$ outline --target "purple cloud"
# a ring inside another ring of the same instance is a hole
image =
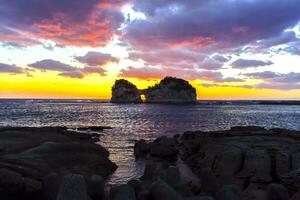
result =
[[[58,61],[49,59],[47,59],[45,60],[38,61],[36,62],[28,65],[28,66],[33,68],[38,69],[42,71],[60,71],[60,72],[75,71],[76,69],[76,68],[67,64],[62,63]]]
[[[199,65],[199,67],[200,69],[215,70],[219,69],[223,67],[223,63],[212,58],[207,58],[203,60]]]
[[[21,67],[19,67],[15,65],[11,65],[2,63],[0,63],[0,73],[4,73],[17,74],[23,73],[26,71]]]
[[[270,71],[263,71],[265,72],[261,72],[247,73],[243,75],[245,75],[252,78],[259,79],[267,79],[274,78],[280,76],[280,74]]]
[[[99,52],[89,52],[82,56],[76,56],[75,59],[80,62],[91,66],[104,65],[110,62],[117,62],[120,60],[117,58],[113,57],[109,54],[107,54]]]
[[[57,74],[60,76],[71,78],[76,78],[81,79],[85,77],[85,74],[83,72],[79,71],[67,71],[69,72],[64,72]]]
[[[217,54],[218,55],[214,55],[212,58],[217,61],[224,63],[230,60],[232,58],[229,56],[225,56]]]
[[[238,59],[236,60],[230,64],[233,68],[241,69],[245,68],[256,67],[272,65],[274,63],[270,61],[265,61],[249,59]]]
[[[257,88],[268,89],[272,89],[287,90],[300,89],[300,73],[292,72],[284,74],[280,73],[277,73],[269,71],[265,71],[263,72],[249,73],[243,74],[251,78],[258,79],[262,80],[263,82],[255,86]]]
[[[89,67],[86,67],[81,70],[83,73],[88,74],[96,74],[103,75],[105,72],[105,70],[99,67],[93,66]]]
[[[55,71],[60,72],[58,75],[71,78],[77,78],[81,79],[90,74],[95,74],[104,75],[105,71],[103,68],[95,66],[90,66],[82,68],[74,67],[64,63],[59,62],[59,61],[48,59],[44,60],[42,60],[35,63],[29,64],[28,66],[35,69],[38,69],[44,72],[49,71]]]
[[[288,43],[300,40],[296,37],[296,35],[294,31],[284,31],[278,36],[273,37],[259,41],[258,43],[261,48],[266,48],[279,45]]]

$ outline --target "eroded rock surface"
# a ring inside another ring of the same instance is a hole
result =
[[[165,149],[173,148],[177,149],[178,155],[200,179],[199,192],[193,192],[193,195],[211,196],[218,200],[225,199],[257,200],[290,199],[293,195],[293,199],[299,196],[300,186],[300,158],[299,154],[300,150],[300,132],[290,130],[278,129],[266,129],[261,127],[251,126],[249,127],[234,127],[229,130],[221,131],[204,132],[198,131],[184,133],[183,135],[172,138],[160,138],[153,142],[138,141],[135,146],[136,156],[141,156],[152,160],[157,158],[169,161],[168,157],[164,157],[164,152],[160,149],[161,155],[151,155],[151,148],[159,141],[163,141],[163,145]],[[159,174],[153,166],[146,168],[147,177]],[[170,182],[170,187],[175,187]],[[177,156],[172,155],[173,158]]]
[[[119,79],[121,80],[116,80],[114,85],[112,88],[112,93],[111,102],[114,103],[142,103],[142,99],[141,99],[139,91],[135,85],[128,81],[124,79]]]
[[[111,103],[142,103],[141,95],[145,95],[145,103],[174,103],[178,104],[187,103],[196,103],[197,101],[196,97],[197,97],[195,88],[194,88],[185,80],[172,77],[166,77],[157,84],[147,89],[142,90],[138,90],[136,86],[124,79],[117,80],[112,88],[112,92]]]
[[[153,87],[149,87],[145,92],[145,102],[148,103],[196,103],[196,91],[186,80],[170,77],[166,77]]]
[[[4,128],[0,129],[0,142],[4,149],[0,154],[0,200],[16,199],[21,200],[26,199],[37,200],[45,199],[53,200],[57,198],[58,188],[64,175],[69,174],[79,174],[89,183],[93,182],[90,177],[100,176],[106,178],[116,170],[117,166],[108,159],[109,154],[108,151],[99,145],[94,144],[94,139],[92,134],[88,134],[70,131],[64,127],[46,127],[42,128]],[[88,187],[88,191],[94,190],[92,187]],[[104,186],[99,185],[99,190]],[[65,199],[63,195],[60,199]],[[96,193],[92,191],[91,194]]]

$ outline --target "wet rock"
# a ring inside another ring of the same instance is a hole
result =
[[[144,140],[143,139],[139,140],[139,141],[135,143],[134,148],[134,155],[137,157],[143,156],[147,155],[150,151],[150,145]]]
[[[294,194],[290,199],[291,200],[299,200],[300,198],[300,190]]]
[[[117,186],[112,188],[110,192],[110,200],[134,200],[136,199],[134,189],[128,184],[122,184],[124,185]]]
[[[243,169],[238,175],[239,178],[250,178],[251,183],[252,182],[259,182],[268,183],[272,181],[271,172],[271,161],[269,156],[266,152],[265,150],[250,149],[246,154]]]
[[[48,200],[56,200],[58,194],[60,183],[61,185],[61,179],[58,175],[57,173],[50,173],[50,174],[44,177],[42,183],[43,187],[42,191],[43,195],[43,199]]]
[[[89,196],[93,199],[101,199],[105,196],[104,185],[104,180],[101,176],[97,175],[91,175],[93,176],[89,177],[87,184],[88,188],[87,186]]]
[[[0,169],[0,199],[5,199],[3,200],[10,199],[21,199],[21,197],[23,190],[23,179],[21,175],[20,174],[10,170],[6,169]]]
[[[283,184],[290,190],[295,192],[299,190],[300,190],[300,169],[296,170],[294,170],[290,171],[288,175],[287,176],[282,178],[282,184]]]
[[[150,190],[151,196],[153,200],[180,200],[181,198],[177,192],[175,190],[162,180],[160,179],[158,179],[152,184]]]
[[[86,187],[86,183],[83,176],[75,174],[65,175],[64,177],[61,184],[57,198],[57,200],[89,200]]]
[[[200,174],[201,186],[202,186],[201,188],[204,193],[204,194],[208,194],[213,195],[218,191],[219,187],[216,176],[214,174],[210,168],[203,168],[205,169],[201,169]]]
[[[240,198],[238,187],[234,185],[225,185],[227,186],[223,186],[217,193],[216,196],[216,200],[239,200]]]
[[[23,198],[26,199],[35,200],[39,200],[41,198],[42,194],[42,183],[39,181],[32,179],[28,178],[24,177],[26,178],[23,178],[24,192]]]
[[[176,143],[174,139],[172,138],[168,138],[164,136],[163,136],[153,141],[155,142],[151,143],[150,154],[152,157],[156,157],[161,158],[165,160],[172,161],[176,161],[178,152],[176,147]]]
[[[142,188],[142,182],[138,179],[133,179],[129,181],[128,184],[134,189],[135,193],[135,194],[139,194]]]
[[[289,196],[287,188],[280,184],[277,184],[273,183],[268,186],[268,200],[289,200]]]
[[[220,153],[221,154],[217,156],[216,160],[214,173],[219,176],[230,175],[234,175],[242,168],[244,155],[242,150],[240,148],[232,146],[225,148],[225,151]]]
[[[298,152],[294,152],[291,154],[292,160],[292,169],[295,170],[299,169],[300,167],[300,151],[296,151]]]
[[[250,183],[246,189],[242,192],[241,197],[242,200],[266,200],[267,198],[267,193],[266,188],[262,187],[258,184]]]
[[[158,164],[154,162],[148,161],[145,166],[145,168],[143,176],[140,178],[143,180],[152,180],[158,176],[159,172],[159,168]]]
[[[281,151],[277,152],[275,159],[276,175],[279,180],[280,180],[285,177],[288,176],[289,172],[291,171],[290,166],[290,156],[289,152],[285,151]]]
[[[166,183],[173,187],[175,187],[181,184],[181,176],[178,168],[174,166],[171,166],[167,169],[166,174]]]
[[[72,173],[89,174],[92,172],[99,173],[100,176],[106,177],[110,174],[116,169],[116,165],[108,159],[108,152],[102,146],[86,143],[70,142],[65,144],[63,143],[49,142],[45,142],[38,146],[24,151],[19,154],[11,155],[6,156],[12,158],[16,160],[24,160],[29,161],[34,163],[41,162],[47,164],[48,168],[56,172],[67,172]]]
[[[194,197],[184,198],[184,200],[214,200],[214,198],[210,196],[198,196]]]
[[[113,87],[112,88],[112,93],[111,102],[114,103],[142,103],[142,99],[141,98],[138,90],[136,86],[128,81],[124,79],[119,79],[121,80],[116,80]]]
[[[241,131],[252,132],[265,131],[267,130],[263,127],[255,126],[233,126],[235,127],[231,127],[230,131]]]
[[[186,183],[176,184],[174,183],[172,184],[176,186],[172,186],[178,194],[179,194],[183,197],[193,197],[194,195],[193,191],[192,190],[194,189],[192,185],[190,183]]]
[[[90,126],[86,127],[81,127],[77,128],[78,130],[91,131],[103,131],[105,129],[112,129],[112,127],[106,126]]]
[[[193,87],[186,81],[185,80],[172,77],[165,77],[164,79],[160,81],[160,83],[155,85],[155,86],[149,88],[143,92],[145,95],[146,100],[144,101],[147,103],[195,103],[197,102],[196,95],[196,91],[194,87]]]

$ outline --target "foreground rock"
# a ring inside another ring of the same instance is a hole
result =
[[[112,88],[112,93],[111,102],[114,103],[142,103],[142,99],[141,98],[138,90],[136,86],[128,81],[124,79],[119,79],[121,80],[116,80],[114,85]]]
[[[67,187],[68,180],[78,179],[84,187],[86,186],[85,181],[89,183],[94,181],[90,177],[100,176],[106,179],[116,169],[116,165],[108,159],[109,154],[107,150],[100,146],[93,144],[94,140],[92,135],[69,131],[63,127],[47,127],[43,128],[6,128],[0,129],[0,142],[3,149],[0,153],[0,199],[16,199],[20,200],[25,199],[57,199],[58,188],[64,175],[69,174],[80,174],[80,178],[77,176],[72,176],[72,178],[64,178],[64,185]],[[60,199],[66,199],[61,196]],[[84,182],[80,180],[79,179],[84,179]],[[88,191],[92,190],[88,187]],[[69,194],[63,194],[68,196]]]
[[[204,132],[199,131],[193,132],[187,132],[182,135],[171,138],[160,138],[153,142],[138,141],[135,146],[135,155],[138,157],[144,157],[148,159],[158,158],[163,160],[172,161],[176,160],[166,156],[165,151],[161,149],[155,155],[151,154],[153,146],[159,144],[165,149],[176,149],[171,157],[175,158],[178,153],[181,158],[199,178],[202,184],[198,184],[199,190],[192,190],[192,186],[188,187],[193,191],[193,196],[210,196],[218,200],[224,200],[239,199],[246,200],[250,199],[265,200],[287,200],[291,198],[295,199],[298,195],[300,191],[300,132],[281,129],[267,129],[251,126],[253,127],[234,127],[229,130],[224,131]],[[153,167],[146,168],[145,174],[160,174]],[[169,186],[174,188],[179,196],[184,197],[172,183],[181,181],[171,181],[170,183],[165,179]],[[159,143],[159,141],[164,141],[163,143]],[[170,176],[175,178],[175,175]]]
[[[175,140],[171,138],[167,138],[168,137],[164,136],[158,138],[154,141],[148,144],[145,140],[141,140],[136,143],[134,147],[134,153],[136,157],[146,157],[159,158],[163,160],[174,161],[178,160],[177,159],[177,154],[178,152],[176,146]]]

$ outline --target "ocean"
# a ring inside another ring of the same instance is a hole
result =
[[[112,104],[106,101],[92,100],[9,100],[2,99],[0,102],[0,126],[66,126],[72,128],[87,126],[109,126],[114,129],[106,129],[101,133],[99,144],[107,148],[110,153],[110,159],[120,167],[117,170],[108,181],[112,184],[124,183],[134,177],[138,177],[143,173],[144,162],[141,160],[136,161],[133,155],[133,145],[136,140],[141,139],[152,140],[162,135],[168,135],[170,136],[190,130],[199,130],[206,131],[227,129],[233,126],[239,125],[244,126],[250,125],[263,126],[269,128],[275,127],[300,130],[300,105],[264,105],[249,101],[239,102],[209,102],[192,105],[141,104]]]

